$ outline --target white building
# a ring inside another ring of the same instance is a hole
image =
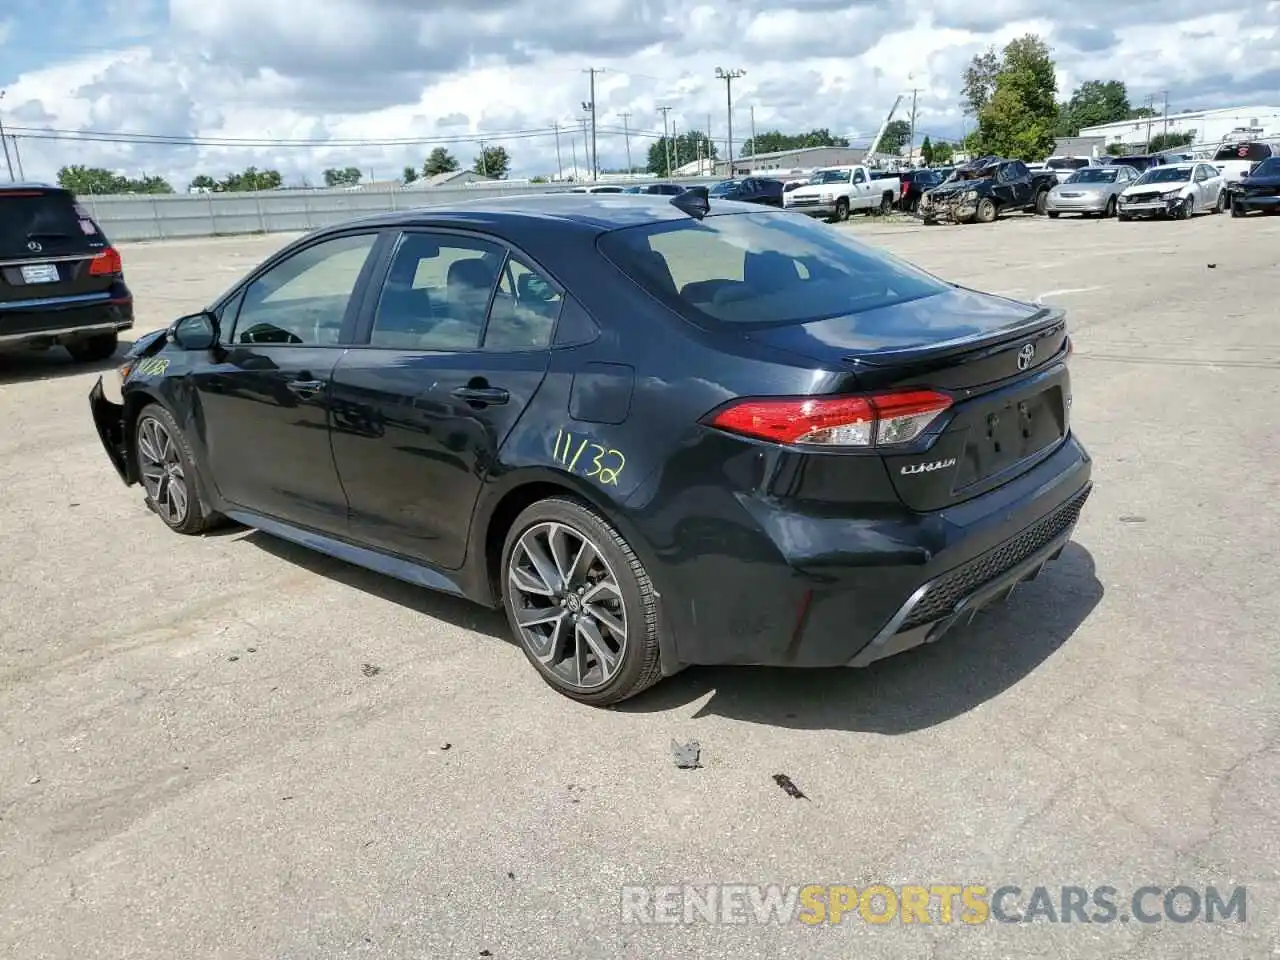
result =
[[[1263,138],[1280,136],[1280,106],[1242,106],[1214,110],[1188,111],[1133,120],[1122,121],[1083,128],[1078,132],[1081,138],[1102,137],[1107,144],[1120,144],[1140,149],[1153,137],[1163,133],[1194,133],[1194,145],[1215,146],[1225,138],[1241,130],[1249,130],[1248,136]]]

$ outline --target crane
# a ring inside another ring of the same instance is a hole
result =
[[[881,127],[872,141],[870,146],[866,154],[866,160],[869,165],[871,163],[873,155],[877,149],[886,131],[903,99],[906,94],[899,94],[884,121]]]

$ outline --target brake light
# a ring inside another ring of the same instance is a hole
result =
[[[122,260],[118,252],[113,247],[108,247],[93,258],[90,263],[90,274],[96,276],[121,274],[123,270]]]
[[[911,181],[908,179],[902,179],[900,186],[900,192],[902,196],[906,196],[910,191]]]
[[[915,439],[951,405],[951,398],[927,389],[860,396],[797,398],[752,398],[741,400],[719,410],[706,421],[712,426],[733,433],[783,444],[830,447],[866,447],[903,444]]]

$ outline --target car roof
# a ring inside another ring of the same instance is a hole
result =
[[[42,182],[30,181],[26,182],[18,181],[20,182],[0,183],[0,192],[40,190],[45,191],[53,191],[65,193],[69,192],[65,188],[58,185]]]
[[[607,193],[552,193],[483,198],[443,206],[419,207],[354,219],[324,228],[324,232],[343,230],[355,226],[389,227],[428,226],[465,226],[495,228],[514,227],[540,221],[546,224],[586,230],[598,233],[625,227],[688,219],[690,215],[672,202],[683,195]],[[760,206],[726,201],[713,201],[708,216],[761,211]]]

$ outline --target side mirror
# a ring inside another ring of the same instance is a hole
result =
[[[220,330],[217,318],[210,312],[202,312],[179,318],[170,329],[170,341],[181,349],[195,351],[212,349],[218,342]]]

